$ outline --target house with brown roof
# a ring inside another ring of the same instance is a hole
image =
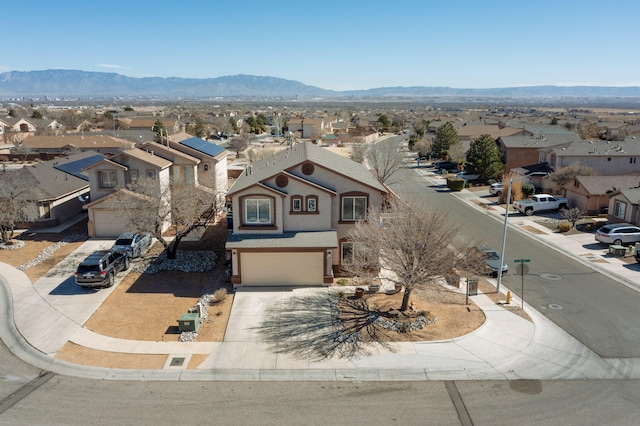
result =
[[[545,155],[550,167],[555,170],[562,167],[578,163],[591,168],[598,174],[603,176],[632,174],[640,176],[640,141],[632,137],[628,137],[623,141],[590,140],[588,141],[578,140],[565,145],[559,145],[542,151]]]
[[[88,213],[88,234],[92,237],[114,237],[128,230],[128,223],[122,210],[114,200],[113,194],[130,184],[134,184],[139,179],[144,176],[157,182],[159,194],[166,191],[170,184],[170,173],[171,161],[137,148],[133,148],[122,152],[91,166],[85,169],[89,176],[91,202],[86,206]],[[165,223],[161,225],[163,231],[169,228],[170,223]]]
[[[562,146],[566,146],[573,142],[582,140],[576,133],[571,134],[551,135],[528,135],[500,136],[497,140],[497,144],[505,163],[505,170],[508,171],[519,168],[524,168],[531,165],[550,162],[547,158],[547,150]]]
[[[231,202],[231,227],[226,246],[232,266],[232,283],[237,286],[327,285],[332,282],[335,270],[339,270],[342,263],[351,261],[357,242],[348,240],[348,231],[354,227],[357,221],[365,219],[369,207],[380,208],[387,191],[363,165],[309,142],[303,142],[289,147],[249,165],[233,184],[227,195]]]
[[[106,157],[96,152],[89,151],[58,158],[54,160],[29,165],[17,170],[8,171],[4,173],[17,173],[23,175],[25,180],[33,183],[32,190],[20,196],[26,203],[22,219],[17,225],[21,227],[35,228],[40,227],[55,226],[82,213],[84,204],[88,198],[90,189],[89,176],[82,170],[86,167],[101,161]]]
[[[563,194],[569,201],[570,207],[576,207],[590,215],[605,213],[609,207],[611,196],[621,189],[631,188],[640,186],[640,176],[618,175],[613,176],[577,176],[565,182],[561,185]]]
[[[619,223],[630,223],[640,227],[640,187],[633,187],[635,188],[620,189],[613,193],[611,195],[607,217],[610,222]]]
[[[114,154],[123,150],[132,148],[135,144],[129,141],[111,136],[91,133],[87,134],[40,135],[32,135],[25,138],[21,145],[22,148],[34,153],[50,158],[61,155],[87,151],[95,151],[105,155]]]

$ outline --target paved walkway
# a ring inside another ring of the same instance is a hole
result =
[[[470,298],[485,312],[486,322],[472,333],[455,339],[433,342],[396,343],[390,349],[374,344],[368,346],[369,354],[345,358],[332,358],[320,361],[278,353],[262,341],[255,329],[265,317],[266,309],[277,305],[286,310],[287,299],[329,289],[306,288],[294,289],[237,290],[224,342],[151,342],[117,339],[100,335],[82,326],[113,289],[96,291],[78,288],[73,281],[72,273],[79,259],[89,251],[110,246],[112,241],[89,240],[49,273],[32,284],[24,273],[9,265],[0,262],[0,306],[4,307],[0,321],[0,337],[13,352],[28,363],[53,372],[80,377],[137,380],[226,380],[235,381],[284,380],[375,380],[404,381],[408,380],[527,379],[640,378],[640,359],[602,359],[528,305],[524,307],[532,322],[511,313],[482,294]],[[631,287],[640,289],[636,284],[639,268],[614,258],[607,258],[605,263],[599,262],[598,254],[584,248],[593,242],[591,235],[566,235],[549,232],[545,227],[526,218],[518,217],[510,225],[526,233],[526,226],[540,230],[533,237],[604,272]],[[163,370],[121,370],[81,366],[57,360],[53,357],[67,341],[102,351],[138,354],[162,354],[168,356]],[[187,370],[188,359],[194,354],[209,355],[197,370]],[[462,191],[456,195],[477,206],[477,193]],[[503,217],[504,211],[494,206],[495,215]],[[512,304],[521,307],[521,301],[515,296]],[[180,364],[171,362],[178,358],[184,361]]]

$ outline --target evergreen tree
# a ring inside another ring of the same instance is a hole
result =
[[[157,119],[154,124],[152,128],[152,130],[156,135],[154,138],[155,141],[161,142],[163,141],[163,137],[167,136],[167,132],[165,127],[160,119]]]
[[[449,149],[453,145],[459,142],[459,137],[457,132],[453,126],[451,122],[448,122],[438,128],[435,136],[433,140],[432,151],[435,158],[441,158]]]
[[[467,170],[473,173],[478,174],[481,180],[486,181],[495,178],[504,171],[504,166],[501,160],[500,152],[493,138],[489,134],[485,134],[470,143],[470,147],[466,155]]]

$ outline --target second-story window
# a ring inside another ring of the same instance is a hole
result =
[[[302,199],[299,197],[296,197],[292,198],[292,211],[295,212],[300,212],[302,209]]]
[[[367,202],[367,196],[346,196],[342,198],[342,210],[341,219],[344,221],[354,221],[363,220],[366,218]]]
[[[111,188],[115,188],[116,184],[116,171],[98,171],[99,187],[104,189]]]
[[[315,212],[317,209],[317,198],[313,197],[307,197],[307,211],[310,212]]]

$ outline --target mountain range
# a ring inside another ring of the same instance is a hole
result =
[[[540,97],[554,98],[571,97],[598,98],[623,97],[640,97],[640,87],[578,86],[538,86],[495,88],[484,89],[416,86],[410,87],[383,87],[364,90],[332,91],[290,80],[266,76],[238,75],[201,79],[172,77],[168,78],[154,77],[134,78],[115,73],[93,72],[74,70],[44,70],[40,71],[13,71],[0,73],[0,97],[6,98],[17,97],[125,97],[202,98],[212,97],[235,98],[259,97],[268,98],[398,98],[453,97],[531,98]]]

